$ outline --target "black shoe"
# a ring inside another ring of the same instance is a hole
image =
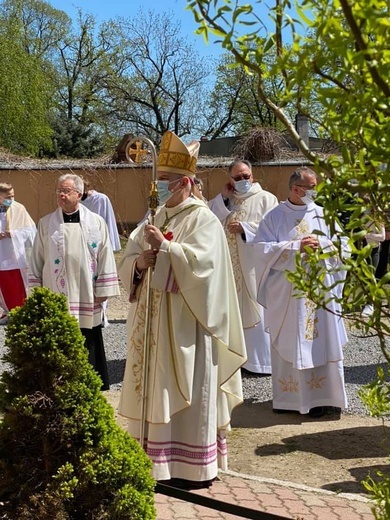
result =
[[[332,406],[326,406],[322,408],[324,408],[325,412],[326,415],[335,416],[340,416],[341,414],[341,408]]]
[[[327,407],[315,407],[311,409],[310,408],[308,415],[312,418],[319,418],[325,415],[326,413],[325,408]]]
[[[323,406],[321,407],[315,407],[309,410],[309,411],[308,415],[312,418],[319,418],[325,416],[340,417],[341,413],[341,408],[337,407],[329,406]]]

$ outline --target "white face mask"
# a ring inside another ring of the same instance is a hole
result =
[[[308,205],[314,202],[315,197],[316,199],[317,194],[316,190],[312,189],[307,189],[304,196],[300,197],[302,202],[307,205]]]

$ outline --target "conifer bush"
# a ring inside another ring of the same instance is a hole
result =
[[[43,288],[36,288],[23,307],[13,310],[7,327],[5,360],[10,365],[0,379],[0,490],[0,519],[99,520],[107,519],[146,520],[155,519],[154,494],[154,481],[151,476],[151,463],[138,443],[116,424],[112,408],[101,392],[101,380],[89,363],[84,341],[76,320],[69,315],[65,297]]]

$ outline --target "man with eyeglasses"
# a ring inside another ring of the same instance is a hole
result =
[[[253,250],[247,244],[254,236],[261,220],[266,212],[275,207],[278,203],[276,196],[267,191],[262,189],[259,183],[253,181],[252,167],[249,161],[243,160],[236,160],[229,165],[228,172],[229,181],[224,185],[221,193],[209,202],[209,206],[222,223],[227,239],[233,267],[236,288],[239,301],[248,359],[243,368],[244,372],[263,374],[271,374],[270,344],[269,337],[264,328],[263,310],[261,306],[256,300],[257,291],[255,275],[256,257]]]
[[[329,228],[324,220],[323,209],[314,202],[317,183],[316,173],[307,167],[298,168],[291,176],[289,182],[290,196],[266,215],[260,224],[252,246],[258,258],[258,301],[266,308],[265,317],[271,338],[272,378],[273,384],[273,408],[276,413],[295,411],[315,418],[330,414],[339,416],[341,410],[347,407],[343,370],[343,347],[348,341],[343,321],[340,315],[340,304],[335,300],[341,296],[345,274],[338,269],[342,263]],[[328,254],[321,262],[323,278],[321,282],[325,288],[326,308],[318,308],[309,297],[298,295],[293,285],[286,277],[286,271],[296,271],[297,254],[302,253],[301,259],[306,269],[310,269],[307,261],[311,252],[319,249]],[[349,255],[350,251],[346,239],[340,237],[343,254]]]
[[[89,353],[89,360],[102,379],[102,390],[109,390],[109,379],[102,334],[102,303],[109,298],[120,294],[115,261],[107,226],[103,218],[89,210],[80,204],[84,186],[81,178],[73,174],[64,174],[58,180],[56,192],[58,206],[57,210],[41,219],[38,224],[38,232],[33,245],[29,278],[29,287],[44,286],[57,293],[65,294],[68,300],[70,314],[77,319]]]

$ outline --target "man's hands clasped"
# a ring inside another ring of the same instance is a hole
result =
[[[318,238],[314,235],[310,235],[302,238],[301,241],[300,252],[304,253],[306,248],[308,247],[315,251],[318,249],[319,245]]]

